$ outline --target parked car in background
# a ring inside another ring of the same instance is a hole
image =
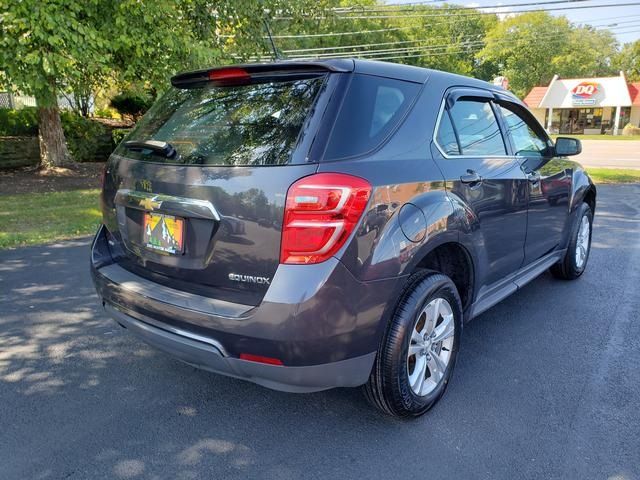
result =
[[[92,246],[91,272],[104,308],[118,323],[145,341],[197,367],[290,392],[310,392],[332,388],[364,386],[366,396],[379,410],[396,416],[421,415],[445,393],[456,361],[463,325],[548,269],[560,279],[578,279],[587,265],[597,190],[582,167],[564,157],[580,153],[580,141],[559,137],[554,144],[522,102],[503,89],[478,80],[412,66],[357,60],[333,60],[242,65],[185,73],[172,78],[173,88],[157,102],[113,154],[107,166],[102,195],[103,223]]]

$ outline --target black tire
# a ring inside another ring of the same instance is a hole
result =
[[[370,403],[382,412],[395,416],[401,417],[422,415],[437,403],[445,392],[454,368],[460,340],[463,315],[461,301],[457,290],[450,278],[442,274],[424,270],[410,278],[397,306],[380,345],[369,380],[363,387],[365,396]],[[454,329],[453,340],[448,363],[440,381],[433,391],[423,396],[416,395],[409,382],[410,369],[408,355],[412,334],[423,308],[436,298],[446,299],[453,314]]]
[[[582,203],[577,210],[574,223],[571,229],[568,246],[567,250],[563,259],[550,268],[551,273],[557,278],[567,280],[574,280],[580,277],[586,268],[588,261],[590,252],[593,220],[593,213],[590,207],[587,203]],[[576,261],[576,251],[578,247],[578,236],[582,220],[585,216],[589,223],[589,236],[586,257],[582,265],[578,265]]]

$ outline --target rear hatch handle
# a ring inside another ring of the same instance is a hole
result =
[[[121,189],[117,191],[115,198],[115,205],[123,207],[146,211],[159,211],[181,217],[198,218],[216,221],[220,221],[220,215],[211,202],[205,200],[182,197],[125,189]]]

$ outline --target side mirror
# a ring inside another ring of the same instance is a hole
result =
[[[557,156],[571,156],[580,154],[582,151],[581,141],[578,139],[566,137],[557,137],[555,144],[555,152]]]

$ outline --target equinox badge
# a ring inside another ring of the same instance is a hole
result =
[[[266,285],[270,285],[270,278],[266,277],[246,275],[243,275],[232,273],[228,275],[229,280],[234,281],[245,283],[261,284]]]

